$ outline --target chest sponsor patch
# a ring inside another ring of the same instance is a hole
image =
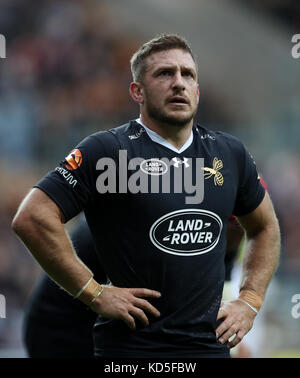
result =
[[[219,240],[223,226],[221,218],[216,214],[208,210],[196,209],[185,209],[172,212],[165,215],[154,222],[150,229],[149,234],[151,242],[159,249],[164,252],[176,255],[185,256],[191,256],[203,254],[212,250],[217,244]]]
[[[165,174],[168,170],[168,166],[167,165],[164,161],[154,158],[150,159],[148,159],[143,161],[140,166],[140,168],[142,171],[143,172],[150,175],[156,175],[156,176]]]

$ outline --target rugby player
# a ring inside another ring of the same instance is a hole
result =
[[[83,302],[99,315],[94,329],[96,357],[169,357],[229,357],[229,348],[237,345],[251,328],[255,317],[261,306],[268,284],[278,264],[280,238],[278,224],[270,198],[259,181],[255,164],[244,145],[236,138],[226,133],[212,131],[194,123],[199,98],[198,69],[191,49],[184,39],[175,35],[161,35],[144,44],[133,56],[131,62],[133,81],[130,85],[130,96],[140,105],[140,117],[114,129],[93,134],[78,144],[58,167],[39,181],[23,201],[12,223],[12,227],[50,277],[69,293]],[[239,298],[220,306],[224,279],[224,256],[226,248],[226,224],[231,214],[236,214],[247,235],[243,277]],[[75,254],[71,243],[62,226],[83,209],[98,253],[112,286],[101,285],[93,277],[92,273]],[[195,191],[204,188],[191,198],[191,184],[196,182]],[[190,185],[185,185],[187,176]]]

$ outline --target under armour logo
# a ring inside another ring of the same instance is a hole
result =
[[[172,159],[174,162],[174,167],[178,168],[179,166],[179,164],[184,164],[184,165],[187,169],[189,166],[188,162],[188,158],[183,158],[183,161],[182,161],[176,157],[172,158]]]

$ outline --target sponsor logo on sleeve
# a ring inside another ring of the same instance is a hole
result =
[[[82,163],[82,155],[79,149],[73,149],[65,159],[64,162],[65,167],[69,170],[74,170],[78,168],[79,168]]]
[[[151,242],[160,250],[167,253],[182,256],[193,256],[207,253],[213,250],[218,243],[223,226],[221,218],[216,214],[210,211],[201,209],[185,209],[172,212],[165,215],[154,222],[150,229],[149,234]]]
[[[61,167],[56,167],[55,170],[56,171],[63,176],[68,183],[74,188],[76,186],[77,182],[77,181],[71,173],[67,170]]]

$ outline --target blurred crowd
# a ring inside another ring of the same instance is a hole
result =
[[[0,294],[5,294],[10,311],[5,324],[0,320],[0,347],[13,347],[21,341],[15,336],[17,326],[21,321],[19,309],[23,308],[41,270],[10,229],[11,220],[22,198],[41,176],[51,169],[85,136],[102,129],[118,126],[138,116],[138,109],[128,95],[128,86],[131,80],[129,61],[132,54],[143,41],[142,35],[120,33],[117,22],[111,15],[109,7],[100,1],[86,0],[41,0],[37,3],[33,0],[0,0],[0,33],[5,36],[7,44],[7,58],[0,61],[0,164],[1,174],[0,197]],[[298,189],[300,185],[299,154],[285,159],[278,158],[278,163],[266,162],[264,175],[269,185],[282,226],[284,257],[282,274],[299,274],[300,268],[299,248],[300,236],[297,227],[300,223],[300,197]],[[237,125],[237,120],[224,99],[218,97],[218,93],[212,88],[206,91],[205,97],[201,101],[198,120],[207,126],[231,132]],[[263,3],[284,3],[265,1]],[[291,0],[283,2],[293,4]]]
[[[300,25],[300,2],[297,0],[244,0],[245,5],[258,11],[263,12],[268,16],[274,17],[291,30],[292,32],[299,33]]]
[[[129,58],[137,46],[137,39],[120,35],[114,22],[101,2],[87,1],[83,3],[79,1],[40,1],[38,7],[35,1],[22,1],[11,2],[1,5],[2,33],[6,36],[8,53],[1,70],[0,139],[1,157],[16,161],[20,164],[36,164],[37,158],[42,162],[53,161],[53,157],[62,156],[68,148],[89,133],[112,124],[127,118],[133,111],[133,103],[129,100],[127,83],[130,79],[128,67]]]

